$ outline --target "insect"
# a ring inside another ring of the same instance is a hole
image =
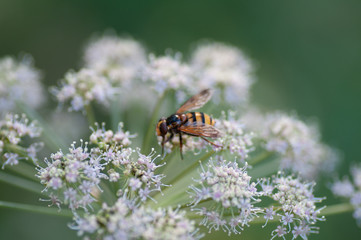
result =
[[[208,140],[207,138],[217,138],[221,136],[221,132],[216,128],[214,126],[215,122],[209,115],[202,112],[187,112],[201,107],[210,100],[212,94],[210,89],[206,89],[193,96],[184,103],[176,112],[177,113],[171,115],[167,118],[161,118],[157,124],[156,129],[157,136],[161,136],[162,138],[161,147],[162,145],[162,155],[164,151],[164,146],[168,141],[172,140],[175,134],[179,134],[180,149],[181,159],[183,159],[182,147],[183,145],[182,138],[182,134],[199,137],[211,144],[217,147],[222,147]],[[167,139],[165,139],[168,132],[171,134]]]

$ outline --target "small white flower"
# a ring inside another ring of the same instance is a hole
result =
[[[316,233],[318,228],[313,226],[318,221],[325,221],[324,217],[319,217],[321,209],[316,207],[316,204],[322,201],[324,199],[314,197],[313,190],[314,183],[304,183],[299,178],[295,178],[291,176],[285,176],[280,173],[276,176],[273,176],[272,180],[268,179],[263,179],[263,184],[266,186],[272,185],[272,191],[263,192],[264,196],[270,197],[280,205],[273,213],[271,209],[265,209],[265,219],[271,219],[275,213],[280,217],[280,223],[284,226],[280,226],[272,232],[272,239],[276,236],[281,237],[292,232],[294,238],[300,236],[305,240],[310,233]]]
[[[115,93],[115,89],[109,82],[107,78],[101,75],[92,69],[82,69],[78,72],[71,71],[66,74],[63,80],[61,88],[53,88],[52,91],[55,96],[60,103],[64,103],[69,101],[71,105],[69,108],[70,111],[82,111],[86,105],[88,105],[93,101],[104,105],[108,105]]]
[[[252,139],[253,137],[253,132],[246,133],[244,124],[240,120],[235,117],[235,113],[230,111],[226,117],[226,113],[222,112],[222,118],[216,120],[216,127],[222,132],[222,136],[214,142],[219,145],[224,149],[229,149],[230,153],[236,156],[243,162],[247,159],[249,153],[254,150]]]
[[[90,141],[91,143],[96,144],[101,148],[105,148],[108,146],[123,148],[127,147],[131,144],[131,140],[130,139],[135,137],[136,135],[123,130],[124,125],[121,121],[118,125],[118,129],[116,133],[111,130],[106,130],[105,127],[105,123],[103,123],[101,128],[100,128],[98,123],[95,124],[97,129],[92,129],[93,132],[90,137]]]
[[[268,114],[265,116],[254,111],[250,111],[249,114],[245,114],[242,119],[248,128],[252,129],[260,138],[260,139],[265,141],[264,146],[266,150],[280,154],[281,158],[281,169],[288,169],[299,174],[303,177],[309,179],[313,179],[317,177],[320,172],[332,172],[338,159],[338,155],[336,151],[320,141],[320,134],[318,129],[315,125],[307,124],[299,119],[295,116],[279,112]]]
[[[253,79],[251,75],[253,69],[249,60],[240,50],[235,47],[220,43],[207,43],[196,48],[192,56],[191,62],[191,66],[198,76],[198,80],[197,84],[199,89],[210,88],[215,88],[216,91],[213,100],[217,101],[224,95],[224,100],[230,103],[237,103],[246,102],[249,97],[249,89],[253,82]]]
[[[202,235],[198,234],[198,229],[195,228],[195,222],[187,219],[184,211],[168,209],[160,209],[155,210],[141,206],[136,208],[132,208],[134,203],[128,200],[123,196],[117,200],[113,207],[108,207],[105,203],[97,214],[91,215],[85,215],[83,218],[79,217],[76,218],[76,225],[72,227],[77,230],[79,235],[90,234],[96,232],[98,237],[105,239],[147,239],[151,240],[158,239],[172,240],[181,239],[199,239]]]
[[[246,170],[247,166],[239,168],[237,162],[227,162],[223,160],[218,162],[210,161],[207,165],[207,169],[202,167],[201,178],[196,181],[196,186],[189,186],[193,190],[189,193],[192,199],[191,205],[193,211],[197,211],[198,214],[204,217],[201,224],[207,226],[211,232],[212,229],[218,230],[221,226],[222,229],[230,234],[233,233],[238,234],[242,230],[244,225],[248,225],[258,213],[261,210],[253,205],[261,200],[258,198],[263,194],[254,189],[257,184],[251,181],[251,177],[247,174]],[[212,208],[201,207],[199,206],[203,201],[213,200],[214,204]],[[235,217],[228,222],[223,215],[227,214]]]
[[[140,43],[130,38],[121,38],[114,35],[105,35],[98,38],[92,39],[90,43],[86,47],[84,55],[84,63],[86,68],[94,69],[98,73],[105,76],[116,86],[128,87],[137,78],[139,78],[140,69],[146,64],[146,54],[144,49]]]
[[[153,86],[156,91],[161,94],[167,89],[174,89],[180,91],[184,90],[189,91],[190,86],[191,87],[194,80],[190,67],[184,63],[180,62],[180,55],[176,53],[175,57],[168,56],[156,57],[153,55],[149,55],[149,61],[148,65],[144,69],[142,77],[144,81],[150,82],[154,84]]]
[[[3,155],[3,162],[2,169],[7,165],[17,165],[21,159],[26,159],[31,158],[33,162],[37,162],[37,152],[39,152],[43,146],[43,143],[39,142],[31,143],[28,147],[23,145],[22,140],[26,137],[35,138],[40,136],[41,130],[36,121],[30,122],[28,118],[23,114],[20,116],[16,114],[8,114],[2,119],[0,119],[0,155]],[[11,149],[15,149],[26,152],[25,157],[24,155],[20,156],[16,151]]]
[[[352,178],[352,182],[346,178],[343,179],[345,180],[339,180],[334,183],[331,187],[331,189],[334,195],[345,198],[349,200],[354,209],[353,217],[356,219],[357,223],[361,226],[361,167],[360,165],[356,165],[351,168]]]
[[[33,67],[33,59],[27,54],[24,58],[19,61],[11,57],[5,57],[0,60],[0,112],[12,110],[16,107],[16,102],[22,102],[30,107],[35,108],[39,107],[44,102],[45,98],[44,91],[43,87],[41,83],[41,75],[39,71]]]

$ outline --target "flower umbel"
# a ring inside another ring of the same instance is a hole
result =
[[[69,111],[83,111],[85,107],[93,101],[104,105],[108,105],[115,93],[115,90],[112,86],[107,78],[101,75],[94,70],[90,69],[82,69],[78,72],[71,71],[66,74],[63,81],[62,86],[58,89],[54,88],[53,92],[59,102],[62,104],[70,100],[70,104]]]
[[[253,79],[251,75],[252,70],[252,66],[249,60],[240,50],[235,47],[220,43],[207,43],[196,48],[192,56],[191,63],[191,67],[196,73],[198,77],[197,85],[199,89],[210,88],[216,89],[214,100],[219,101],[221,97],[223,100],[233,104],[238,103],[247,102],[249,97],[249,89],[253,82]]]
[[[361,226],[361,167],[360,165],[356,165],[351,168],[352,177],[353,181],[354,182],[352,182],[346,178],[343,180],[339,180],[337,181],[333,184],[331,189],[334,195],[347,199],[353,207],[354,209],[353,217],[356,219],[357,223]]]
[[[86,68],[93,69],[100,75],[107,77],[114,86],[128,87],[135,79],[140,77],[139,74],[141,68],[143,68],[146,62],[146,56],[144,48],[136,41],[130,38],[121,38],[114,35],[106,35],[99,38],[92,39],[92,40],[86,47],[84,55],[84,64]]]
[[[279,207],[265,208],[264,212],[266,221],[271,220],[277,215],[281,224],[272,233],[272,238],[276,237],[276,236],[284,238],[287,234],[292,234],[294,240],[299,236],[304,239],[308,239],[308,235],[312,233],[317,233],[318,227],[313,226],[318,221],[325,221],[324,217],[319,215],[322,208],[316,208],[316,203],[322,202],[323,198],[316,198],[313,194],[313,187],[315,183],[304,183],[298,178],[290,176],[285,176],[281,173],[280,173],[270,179],[263,179],[261,185],[263,189],[264,196],[269,197],[278,203]]]
[[[45,99],[44,90],[41,83],[41,76],[40,71],[33,67],[33,60],[30,55],[25,55],[22,59],[18,61],[12,57],[5,57],[0,59],[0,112],[11,111],[15,109],[17,101],[29,106],[33,108],[37,108],[43,103]]]
[[[260,208],[255,207],[254,204],[260,201],[259,197],[263,194],[256,190],[257,183],[251,181],[251,177],[246,173],[247,165],[241,169],[236,162],[228,162],[225,160],[218,161],[212,161],[208,162],[206,170],[202,165],[202,170],[200,174],[200,179],[196,180],[196,185],[189,187],[193,190],[189,193],[192,199],[191,205],[193,210],[203,217],[201,224],[208,227],[209,231],[221,229],[229,234],[233,233],[238,234],[242,231],[244,226],[248,226],[251,221],[256,217],[258,212],[260,212]],[[209,205],[202,207],[203,202],[209,202]]]
[[[41,129],[35,121],[31,122],[28,119],[25,114],[20,116],[16,114],[7,114],[4,118],[0,120],[0,156],[2,156],[3,163],[2,168],[6,165],[14,165],[18,164],[19,160],[31,158],[33,162],[37,162],[36,153],[43,147],[43,143],[39,142],[33,143],[26,147],[22,141],[25,137],[34,138],[39,137],[41,133]]]
[[[136,206],[133,201],[129,200],[124,197],[120,197],[114,205],[110,207],[104,204],[99,212],[96,214],[87,215],[83,218],[78,217],[76,220],[76,225],[72,227],[77,230],[79,235],[83,235],[84,234],[93,236],[97,238],[106,239],[160,239],[168,239],[172,240],[183,239],[199,239],[201,236],[195,226],[195,222],[187,219],[184,211],[160,208],[156,210],[142,206]]]

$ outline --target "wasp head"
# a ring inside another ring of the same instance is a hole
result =
[[[161,118],[158,123],[156,128],[157,136],[161,136],[163,137],[167,134],[168,130],[168,129],[167,125],[166,120],[165,118]]]

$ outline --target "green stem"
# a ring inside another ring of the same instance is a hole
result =
[[[18,210],[31,212],[36,213],[51,215],[59,216],[64,217],[72,217],[73,215],[71,211],[69,210],[63,210],[59,211],[59,209],[47,207],[32,205],[17,203],[2,201],[0,201],[0,207]]]
[[[142,151],[143,153],[151,151],[150,150],[150,144],[152,136],[154,135],[155,127],[156,122],[159,117],[159,114],[163,101],[165,98],[168,92],[168,90],[166,90],[160,97],[156,103],[151,116],[146,134],[145,134],[142,146]]]
[[[113,130],[116,131],[117,131],[118,127],[118,125],[120,121],[121,110],[119,106],[119,98],[115,98],[111,103],[111,125]]]
[[[89,126],[94,126],[96,121],[95,118],[94,112],[92,107],[90,103],[86,105],[85,104],[85,109],[88,122]]]
[[[21,162],[17,165],[7,169],[9,170],[9,171],[20,175],[34,182],[39,183],[39,179],[36,176],[36,171],[35,166],[31,165],[24,161],[22,162]]]
[[[257,164],[267,159],[275,153],[269,151],[265,151],[260,154],[256,156],[251,158],[248,162],[252,166]]]
[[[167,154],[165,154],[167,155],[156,164],[159,165],[160,165],[166,162],[167,163],[165,168],[162,169],[163,173],[165,173],[168,165],[170,163],[168,163],[170,159],[172,159],[176,154],[176,152],[179,152],[175,150],[177,149],[173,149],[173,151]]]
[[[30,160],[31,161],[22,161],[17,165],[10,168],[9,169],[10,171],[15,172],[30,179],[38,182],[38,180],[35,176],[36,173],[34,160],[28,156],[28,154],[27,150],[17,145],[9,144],[5,144],[4,149],[9,152],[16,153],[20,156]],[[31,164],[32,166],[29,165]]]
[[[327,216],[343,213],[350,212],[354,210],[354,207],[349,203],[340,203],[342,204],[337,204],[329,206],[328,206],[324,209],[321,212],[322,215]]]
[[[49,146],[52,150],[56,151],[60,148],[64,149],[68,145],[61,141],[61,138],[57,137],[56,133],[50,125],[43,119],[39,113],[23,104],[19,103],[17,103],[17,105],[21,111],[25,113],[29,119],[37,121],[43,130],[42,137],[43,137],[45,141],[45,145]]]
[[[275,173],[279,170],[280,160],[281,159],[275,158],[270,161],[267,161],[262,164],[258,165],[259,166],[254,167],[248,171],[250,176],[252,176],[252,178],[255,178],[266,177]]]
[[[9,184],[23,189],[28,191],[36,193],[40,195],[44,195],[40,192],[43,190],[43,187],[39,184],[32,181],[17,177],[6,173],[2,171],[0,171],[0,181],[4,182]]]
[[[208,199],[204,199],[198,202],[197,205],[208,202],[214,199],[210,198],[206,198]],[[182,209],[192,207],[188,204],[190,203],[187,203],[182,205],[178,208]]]
[[[191,170],[195,169],[200,163],[206,160],[212,156],[212,155],[216,153],[214,150],[212,150],[210,151],[201,157],[198,161],[194,161],[194,163],[192,164],[184,170],[183,170],[181,174],[180,174],[174,178],[168,183],[166,184],[171,185],[173,185],[178,181],[188,174]]]

